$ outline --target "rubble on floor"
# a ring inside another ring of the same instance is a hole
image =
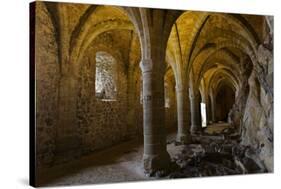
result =
[[[238,143],[237,140],[216,140],[213,135],[208,141],[203,142],[195,144],[183,145],[174,141],[169,141],[170,148],[176,148],[177,153],[171,155],[171,160],[172,162],[169,170],[156,172],[152,175],[156,177],[177,178],[196,177],[211,176],[215,176],[232,175],[241,174],[262,173],[267,172],[263,165],[256,156],[257,152],[248,146],[243,146]]]

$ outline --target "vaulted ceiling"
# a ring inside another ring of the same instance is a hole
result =
[[[266,23],[263,16],[245,15],[191,11],[177,11],[178,17],[174,23],[167,42],[166,55],[166,60],[162,64],[167,64],[166,71],[169,76],[174,78],[176,82],[182,79],[192,80],[195,86],[199,86],[202,79],[208,84],[216,74],[224,75],[233,85],[239,85],[239,63],[241,58],[245,56],[250,56],[256,53],[257,47],[264,38],[265,33],[262,29]],[[128,72],[138,70],[141,57],[141,36],[144,32],[135,27],[139,24],[131,18],[134,11],[127,8],[112,6],[100,6],[81,4],[71,4],[63,3],[59,4],[49,3],[45,3],[48,9],[58,32],[57,37],[63,57],[68,57],[70,62],[74,64],[80,61],[83,56],[95,56],[92,54],[100,49],[107,49],[115,54],[120,61],[123,62]],[[92,47],[95,50],[87,50]],[[168,10],[172,12],[176,10]]]

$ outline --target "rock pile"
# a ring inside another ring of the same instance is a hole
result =
[[[178,149],[182,149],[176,154],[171,157],[172,163],[168,170],[163,171],[158,171],[149,176],[172,178],[202,177],[205,176],[214,176],[233,175],[240,174],[263,173],[267,171],[264,166],[258,158],[256,154],[259,153],[248,146],[243,146],[239,144],[233,140],[227,140],[223,142],[214,141],[210,143],[201,144],[197,144],[181,145],[171,142],[173,143],[169,145],[176,145]]]

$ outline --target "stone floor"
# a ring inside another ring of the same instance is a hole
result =
[[[45,175],[43,180],[40,180],[39,185],[44,186],[55,186],[70,185],[93,184],[111,183],[115,182],[134,181],[152,180],[154,179],[145,176],[142,168],[142,164],[143,146],[142,141],[138,139],[135,139],[130,141],[122,143],[107,149],[77,160],[70,163],[54,167],[44,174]],[[182,145],[174,145],[174,143],[169,143],[167,146],[167,150],[172,157],[179,153],[183,147]],[[208,133],[217,132],[225,128],[225,124],[223,125],[217,124],[208,128]],[[167,136],[167,141],[173,141],[175,138],[175,132],[172,133]]]
[[[52,168],[49,172],[44,174],[45,176],[44,180],[41,180],[39,184],[45,186],[77,185],[86,184],[96,184],[117,182],[132,181],[137,181],[150,179],[144,176],[143,171],[141,167],[142,163],[142,158],[143,148],[140,140],[135,140],[129,141],[115,146],[86,157],[84,157],[79,160],[66,164]]]

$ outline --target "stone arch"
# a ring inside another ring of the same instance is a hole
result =
[[[74,48],[71,54],[71,62],[79,62],[80,58],[80,57],[79,54],[80,54],[83,54],[88,47],[95,38],[100,34],[106,31],[117,29],[133,30],[133,26],[132,25],[129,21],[115,20],[109,20],[95,26],[95,29],[87,39],[89,39],[82,44],[81,43],[81,47]],[[78,54],[78,51],[80,53]],[[77,59],[75,58],[76,56],[77,58]]]
[[[195,58],[192,64],[193,71],[195,71],[195,73],[198,73],[200,71],[201,67],[201,65],[205,63],[205,61],[217,51],[221,49],[227,48],[229,47],[238,49],[245,54],[246,54],[251,58],[252,62],[257,62],[257,57],[256,59],[255,53],[250,47],[245,44],[241,43],[239,40],[231,39],[233,40],[219,41],[218,40],[217,45],[213,45],[202,50]],[[189,73],[191,71],[190,69]],[[194,68],[195,70],[193,70]]]
[[[216,98],[215,96],[216,104],[216,120],[221,121],[227,122],[228,116],[229,113],[231,109],[235,102],[235,92],[233,89],[233,87],[229,86],[229,82],[225,82],[221,81],[216,90]]]
[[[249,41],[249,40],[237,33],[229,30],[220,29],[216,28],[209,32],[211,33],[207,35],[207,39],[205,39],[206,43],[202,43],[202,44],[197,46],[197,51],[194,52],[194,55],[192,59],[191,60],[192,63],[195,57],[204,49],[209,46],[207,45],[209,44],[219,44],[215,42],[219,41],[221,39],[230,39],[230,40],[234,39],[235,41],[239,41],[243,46],[253,50],[255,53],[256,46],[253,46]]]
[[[253,49],[246,41],[242,41],[236,38],[227,38],[223,39],[215,38],[215,40],[209,42],[209,45],[202,48],[197,54],[192,61],[191,67],[192,66],[196,65],[196,59],[200,59],[197,57],[204,56],[202,57],[207,56],[208,58],[208,53],[215,53],[211,51],[216,51],[224,48],[228,48],[229,47],[238,49],[245,54],[248,54],[254,63],[255,62],[257,61],[256,56],[256,49]],[[206,61],[201,61],[200,60],[201,64],[205,62]],[[206,58],[203,58],[203,60],[206,60]]]
[[[241,16],[232,14],[216,13],[206,13],[201,17],[203,18],[198,21],[198,25],[195,26],[194,33],[189,51],[190,51],[189,55],[187,56],[187,60],[185,65],[188,67],[191,59],[192,53],[193,55],[193,50],[196,44],[200,34],[205,24],[210,16],[214,15],[221,16],[227,19],[233,24],[238,26],[238,27],[242,28],[242,32],[244,35],[244,37],[249,37],[250,41],[249,39],[251,45],[256,48],[259,43],[260,40],[258,39],[257,35],[254,30],[253,30],[249,24],[245,19],[241,18]],[[188,68],[184,68],[185,71]]]
[[[249,23],[243,16],[236,14],[224,14],[216,13],[213,15],[221,16],[227,20],[232,24],[233,24],[242,29],[241,31],[240,31],[243,36],[243,37],[247,38],[253,47],[257,47],[257,46],[260,42],[260,40],[257,34],[250,24]]]
[[[235,59],[227,53],[222,49],[215,52],[211,55],[208,57],[199,70],[200,70],[198,76],[196,80],[196,86],[198,86],[201,79],[208,70],[213,69],[218,69],[222,68],[226,70],[231,74],[233,78],[235,78],[236,83],[240,83],[241,81],[239,77],[237,77],[239,74],[240,69],[239,68],[239,63],[237,59]]]
[[[94,12],[98,6],[99,5],[90,5],[84,13],[80,18],[77,25],[76,26],[73,31],[71,35],[70,44],[70,46],[74,48],[76,45],[77,41],[79,41],[79,37],[80,39],[82,35],[83,37],[82,31],[86,32],[85,31],[86,27],[86,23],[90,21],[90,17]]]
[[[70,52],[70,63],[74,66],[80,62],[83,55],[87,49],[95,39],[99,35],[105,32],[115,30],[130,30],[134,31],[135,29],[133,24],[130,20],[126,12],[123,8],[112,6],[97,6],[93,7],[89,7],[81,18],[77,27],[76,27],[72,36]],[[108,9],[112,9],[115,13],[108,18],[104,19],[96,19],[99,21],[91,21],[97,16],[103,12],[103,11]],[[77,31],[80,29],[80,32]]]
[[[208,87],[209,91],[211,86],[214,90],[217,88],[221,81],[223,81],[227,82],[230,87],[235,91],[239,89],[239,84],[236,77],[229,72],[228,70],[222,69],[217,69],[217,70],[213,72],[213,73],[210,77],[209,81],[208,82]]]
[[[191,38],[192,39],[190,43],[190,48],[186,48],[187,50],[186,54],[187,60],[187,64],[185,64],[187,67],[190,60],[193,50],[196,44],[196,42],[199,37],[200,33],[208,19],[210,15],[207,13],[203,13],[202,17],[199,20],[195,26],[191,35],[192,35]],[[184,68],[185,70],[185,67]]]
[[[204,25],[210,16],[220,16],[226,19],[231,23],[237,26],[243,30],[239,31],[242,32],[243,35],[240,37],[245,36],[242,38],[248,37],[251,45],[256,48],[257,45],[259,40],[253,29],[251,27],[247,22],[247,21],[240,16],[239,15],[219,13],[201,13],[201,15],[202,15],[193,28],[193,32],[191,32],[192,39],[191,43],[190,48],[185,48],[188,49],[186,50],[191,52],[190,54],[192,54],[193,49],[192,46],[195,46],[196,42],[199,37],[199,35],[204,26]],[[180,19],[185,14],[190,11],[188,11],[183,13],[177,18]],[[188,63],[190,59],[189,57],[187,63]],[[189,54],[188,53],[185,53],[185,55]],[[190,55],[189,56],[184,56],[187,57],[192,56]]]
[[[213,118],[217,121],[223,121],[227,122],[228,114],[235,102],[235,100],[238,88],[238,84],[234,77],[226,70],[220,69],[215,70],[210,77],[208,84],[209,91],[212,91],[212,101],[215,101],[211,103],[215,106],[213,109],[214,110],[213,114],[215,114],[215,118]]]
[[[205,49],[214,48],[219,48],[219,46],[223,46],[223,45],[227,46],[227,43],[231,42],[233,44],[229,44],[229,47],[239,48],[240,49],[250,56],[253,62],[257,62],[256,59],[256,50],[259,39],[258,39],[256,34],[255,34],[253,29],[249,28],[250,26],[245,19],[243,19],[234,15],[216,14],[208,14],[211,15],[215,15],[222,16],[225,18],[229,18],[229,19],[233,24],[237,25],[242,29],[241,33],[246,32],[242,35],[231,31],[226,31],[222,32],[219,30],[215,30],[216,32],[209,34],[211,35],[213,39],[207,43],[209,43],[209,44],[202,47],[200,51],[196,54],[198,55],[193,55],[194,57],[193,59],[189,58],[190,62],[189,66],[186,67],[184,72],[186,72],[187,68],[189,68],[187,73],[189,73],[194,62],[197,56],[201,54],[201,52],[207,50]],[[245,40],[245,36],[249,36],[249,40]],[[222,37],[225,38],[226,41],[218,39]],[[205,15],[205,19],[209,19],[206,17],[209,15]],[[194,42],[196,45],[196,43],[197,38]],[[194,52],[191,52],[191,54],[194,54]],[[201,28],[200,32],[203,29]],[[223,36],[221,35],[223,32]],[[189,50],[193,51],[192,49]]]

